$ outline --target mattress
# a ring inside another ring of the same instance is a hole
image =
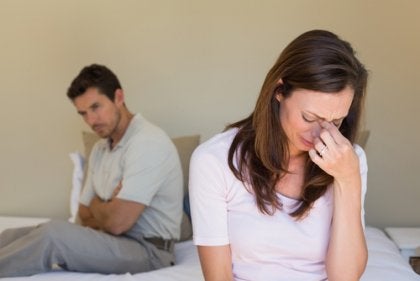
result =
[[[187,241],[176,243],[175,248],[176,265],[158,270],[149,272],[135,274],[107,275],[91,273],[82,273],[58,271],[40,274],[28,277],[0,278],[1,281],[21,281],[25,280],[38,281],[64,281],[66,280],[71,281],[75,280],[82,281],[181,281],[204,281],[201,271],[198,255],[196,249],[191,240]],[[366,236],[369,253],[368,264],[361,281],[420,281],[420,276],[415,273],[401,255],[395,244],[379,229],[372,227],[366,227]],[[48,220],[43,218],[5,217],[0,217],[0,232],[7,228],[34,225]]]

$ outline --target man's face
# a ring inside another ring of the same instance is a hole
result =
[[[115,101],[111,101],[107,96],[99,92],[97,88],[88,88],[84,94],[75,98],[73,102],[78,112],[97,135],[103,138],[111,138],[116,131],[121,119],[121,112],[120,112],[123,102],[120,101],[120,95],[116,93],[115,97]]]

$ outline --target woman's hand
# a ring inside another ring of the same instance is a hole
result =
[[[360,177],[359,160],[350,141],[343,136],[336,126],[328,122],[324,121],[320,124],[322,128],[319,137],[314,140],[314,147],[309,152],[310,157],[315,164],[316,164],[327,173],[334,177],[335,181],[343,182]]]
[[[366,265],[367,259],[367,250],[364,235],[361,216],[362,207],[361,202],[361,196],[362,183],[359,163],[359,159],[352,145],[339,131],[337,127],[330,123],[326,122],[322,122],[320,136],[314,140],[314,148],[309,151],[310,159],[327,173],[334,177],[333,189],[334,191],[334,201],[333,216],[329,246],[326,259],[326,268],[329,280],[343,280],[343,276],[346,276],[347,280],[358,280],[362,274]]]

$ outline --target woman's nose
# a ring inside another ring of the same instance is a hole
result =
[[[321,125],[317,122],[314,122],[311,133],[313,138],[317,138],[321,135],[320,134],[322,128]]]

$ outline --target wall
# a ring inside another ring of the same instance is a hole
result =
[[[368,183],[369,189],[366,203],[367,223],[381,227],[391,225],[419,225],[420,185],[417,176],[420,164],[420,142],[419,117],[416,113],[420,100],[420,57],[418,53],[420,46],[420,4],[417,0],[387,1],[342,1],[328,0],[312,1],[244,0],[218,1],[170,0],[165,1],[127,0],[116,1],[104,0],[39,0],[35,1],[15,0],[1,0],[0,19],[0,75],[2,82],[0,121],[1,134],[0,159],[0,214],[66,218],[69,213],[68,203],[72,168],[68,153],[82,148],[80,131],[87,129],[65,96],[69,83],[83,66],[95,62],[106,64],[118,74],[125,90],[129,107],[133,111],[138,111],[163,128],[172,136],[200,133],[204,140],[223,129],[226,124],[244,117],[252,110],[260,87],[266,73],[285,45],[302,32],[316,28],[330,29],[352,43],[371,74],[367,104],[366,127],[372,131],[367,150],[370,171]]]

